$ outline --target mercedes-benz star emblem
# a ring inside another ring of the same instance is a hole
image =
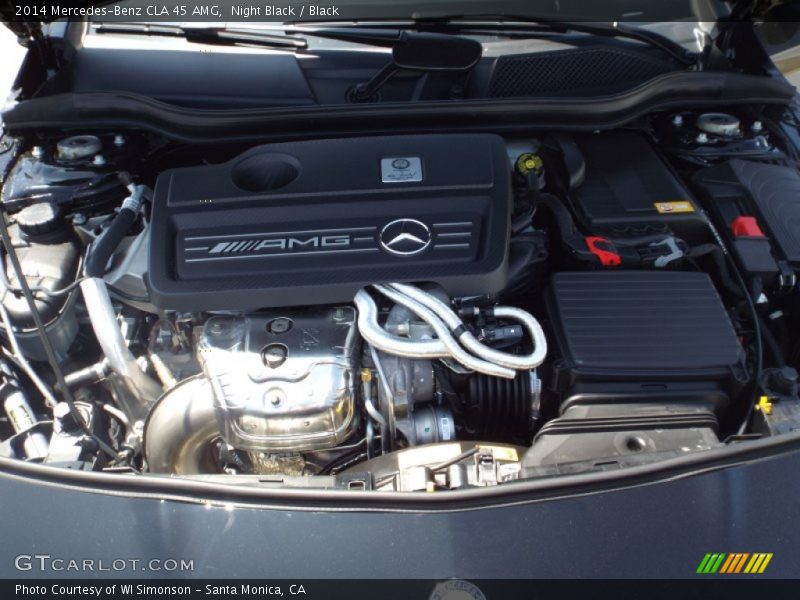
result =
[[[389,223],[381,230],[379,238],[381,247],[386,251],[392,254],[407,256],[419,254],[429,247],[432,239],[430,229],[423,223],[414,219],[403,218],[395,220]]]
[[[410,166],[410,161],[406,159],[402,158],[394,159],[391,164],[394,169],[401,170],[407,170]]]

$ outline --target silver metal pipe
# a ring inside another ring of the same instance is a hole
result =
[[[365,396],[364,400],[364,404],[367,412],[372,419],[380,425],[382,435],[386,432],[388,425],[385,418],[378,410],[375,406],[371,397]]]
[[[396,426],[394,408],[394,403],[393,394],[378,351],[375,347],[370,345],[369,350],[375,369],[379,383],[379,387],[377,397],[379,401],[379,405],[385,413],[381,413],[386,422],[386,426],[381,433],[381,441],[382,451],[385,453],[394,449],[396,434],[395,430]],[[383,393],[383,401],[381,401],[381,390]]]
[[[434,313],[448,326],[451,331],[461,328],[462,332],[458,336],[458,341],[468,350],[475,355],[493,363],[517,370],[529,370],[540,366],[546,357],[547,345],[544,333],[540,325],[533,316],[520,308],[498,306],[493,309],[496,316],[507,318],[520,322],[527,331],[533,342],[533,351],[526,355],[514,355],[491,348],[483,344],[470,332],[463,327],[463,322],[449,306],[433,295],[417,287],[400,283],[392,283],[390,287],[423,305]]]
[[[169,473],[183,475],[220,472],[219,466],[212,455],[212,442],[220,433],[215,411],[215,399],[211,383],[204,377],[195,377],[183,381],[170,390],[156,403],[147,418],[144,429],[144,453],[149,471],[155,473]]]
[[[475,356],[466,351],[457,341],[446,324],[432,311],[416,300],[388,286],[380,285],[373,285],[376,289],[396,303],[406,307],[433,328],[439,340],[444,344],[452,358],[467,368],[471,370],[492,376],[513,379],[516,375],[514,370]]]
[[[370,346],[370,352],[378,377],[379,382],[382,388],[386,398],[392,398],[392,392],[380,358],[376,349],[374,346]]]
[[[493,309],[495,317],[512,319],[522,323],[531,337],[534,349],[530,354],[517,357],[486,347],[473,337],[475,343],[479,344],[484,350],[483,356],[488,359],[496,353],[503,356],[507,366],[510,366],[512,358],[520,358],[526,369],[534,369],[540,366],[545,360],[548,348],[546,338],[543,329],[536,319],[528,312],[519,308],[507,306],[498,306]]]
[[[361,377],[363,388],[363,399],[364,405],[369,416],[380,425],[382,435],[386,435],[388,426],[387,420],[385,418],[376,407],[373,401],[372,372],[368,369],[363,369]]]
[[[101,405],[103,410],[112,416],[125,426],[126,428],[130,426],[129,420],[126,414],[121,410],[107,403]]]
[[[110,366],[106,358],[94,364],[66,374],[64,378],[68,387],[73,388],[87,384],[95,383],[104,379],[110,372]]]
[[[354,301],[358,312],[358,328],[363,338],[371,345],[388,354],[409,358],[448,358],[451,354],[440,340],[423,341],[414,341],[391,334],[381,327],[378,322],[378,308],[374,301],[364,289],[357,291]]]
[[[393,335],[381,327],[378,322],[378,310],[376,304],[364,289],[357,291],[354,301],[358,311],[358,328],[363,338],[371,345],[388,354],[408,358],[452,358],[468,368],[489,375],[511,379],[516,375],[513,370],[474,357],[461,348],[443,323],[424,307],[396,291],[384,286],[375,286],[379,291],[398,303],[405,306],[430,325],[440,339],[428,341],[415,341]]]
[[[157,353],[153,352],[149,352],[148,355],[151,363],[160,381],[163,385],[165,390],[168,390],[176,386],[178,382],[171,370]]]
[[[135,358],[128,348],[119,325],[104,281],[99,278],[86,278],[80,284],[88,314],[96,337],[112,370],[122,377],[131,393],[138,401],[140,414],[132,415],[134,421],[144,417],[149,407],[162,394],[162,387],[142,371]]]

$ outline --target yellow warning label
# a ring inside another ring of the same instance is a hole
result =
[[[656,202],[654,205],[659,214],[670,214],[691,213],[695,212],[695,209],[691,202],[687,201],[672,201],[668,202]]]
[[[519,462],[518,454],[516,449],[511,447],[493,446],[479,446],[479,449],[483,452],[491,452],[494,459],[500,461],[504,461]]]

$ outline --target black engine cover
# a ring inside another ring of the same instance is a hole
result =
[[[318,140],[266,145],[254,148],[225,164],[174,169],[161,174],[157,181],[153,205],[149,274],[152,301],[161,308],[179,310],[225,310],[349,302],[360,287],[380,282],[437,282],[454,296],[498,292],[506,283],[511,203],[510,169],[503,139],[490,133]]]

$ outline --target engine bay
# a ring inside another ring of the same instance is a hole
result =
[[[427,492],[490,486],[536,477],[627,468],[800,428],[797,369],[800,365],[796,271],[800,266],[800,180],[794,155],[773,123],[748,106],[734,112],[656,112],[623,129],[583,133],[558,131],[512,136],[484,132],[342,137],[263,144],[177,145],[137,131],[82,132],[14,141],[3,155],[7,171],[0,200],[9,216],[3,261],[0,307],[4,345],[0,455],[75,470],[162,474],[313,488]]]

